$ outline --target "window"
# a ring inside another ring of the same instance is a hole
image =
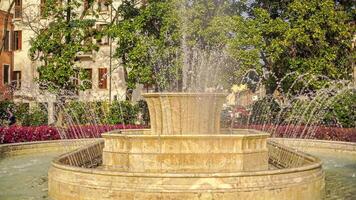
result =
[[[14,71],[13,74],[12,82],[14,83],[14,87],[17,89],[20,89],[21,87],[21,71]]]
[[[109,6],[110,4],[108,0],[98,0],[98,8],[99,12],[104,12],[109,11]]]
[[[9,84],[10,82],[10,65],[3,65],[3,83],[5,84]]]
[[[83,70],[85,70],[85,77],[83,81],[83,84],[86,89],[92,89],[92,69],[88,68]]]
[[[22,0],[15,0],[15,18],[22,18]]]
[[[108,45],[109,43],[109,38],[108,36],[104,36],[96,41],[98,42],[98,43],[102,45]],[[107,25],[105,24],[98,24],[97,27],[98,32],[102,32],[105,28]]]
[[[22,46],[22,31],[14,31],[13,42],[13,50],[21,50]]]
[[[105,68],[99,68],[99,88],[102,89],[107,89],[107,69]]]
[[[4,51],[9,51],[10,50],[9,47],[10,36],[10,32],[8,31],[6,31],[4,41]]]

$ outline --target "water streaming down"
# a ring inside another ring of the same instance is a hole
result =
[[[330,124],[326,124],[324,120],[327,113],[334,106],[336,101],[344,95],[353,95],[356,88],[354,84],[350,81],[345,80],[335,81],[331,80],[321,88],[317,90],[309,91],[304,90],[308,87],[310,80],[304,80],[303,78],[307,74],[302,74],[297,78],[287,92],[280,96],[270,95],[271,96],[266,95],[267,99],[264,104],[256,104],[251,109],[251,114],[244,119],[232,119],[231,127],[236,127],[257,128],[261,130],[267,131],[272,133],[272,135],[296,138],[315,138],[315,131],[318,126],[328,126],[343,127],[341,123],[337,122]],[[291,93],[291,88],[298,82],[303,82],[304,87],[298,93],[294,94]],[[254,83],[255,91],[262,87],[264,87],[261,81],[263,79],[260,77],[258,82]],[[248,83],[253,81],[248,80],[248,76],[245,77],[240,84]],[[279,88],[284,79],[288,77],[291,74],[287,74],[277,85],[277,88]],[[351,115],[355,114],[351,109],[350,114]],[[277,131],[283,127],[283,132]],[[273,110],[274,105],[278,110]],[[353,125],[355,128],[356,124]]]

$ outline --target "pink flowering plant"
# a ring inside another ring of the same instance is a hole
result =
[[[117,125],[82,125],[70,126],[64,129],[58,129],[52,126],[20,126],[0,127],[0,144],[7,143],[29,142],[36,141],[54,140],[63,139],[72,139],[93,138],[97,138],[101,137],[101,134],[110,131],[120,129],[132,129],[145,128],[140,125],[129,125],[119,124]]]

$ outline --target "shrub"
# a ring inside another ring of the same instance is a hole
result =
[[[85,102],[77,101],[71,101],[67,103],[66,103],[63,110],[62,111],[60,110],[59,112],[63,112],[66,123],[67,122],[74,124],[85,124],[89,123],[89,119],[90,120],[87,113],[88,112],[88,108]]]
[[[118,124],[122,123],[127,124],[133,124],[136,122],[137,118],[138,111],[138,107],[132,104],[131,102],[127,101],[113,101],[110,107],[109,112],[106,118],[106,122],[109,124]]]
[[[61,139],[71,139],[92,138],[96,138],[101,137],[102,133],[118,129],[131,129],[144,128],[143,126],[135,125],[127,125],[120,124],[116,125],[83,125],[71,126],[67,128],[59,130],[57,128],[50,126],[32,126],[28,127],[22,126],[0,127],[0,144],[5,143],[31,142],[32,141],[56,140]]]
[[[42,104],[38,104],[32,107],[31,107],[28,113],[23,113],[24,117],[20,120],[22,120],[22,123],[20,123],[24,126],[36,126],[47,125],[48,121],[48,115],[47,108]]]
[[[8,123],[8,116],[7,111],[8,109],[12,109],[13,110],[15,106],[16,105],[12,102],[7,100],[3,101],[0,101],[0,126],[3,125],[9,124]]]
[[[29,117],[30,109],[29,103],[18,103],[20,104],[16,104],[16,108],[13,110],[15,111],[14,113],[16,117],[17,122],[16,123],[17,125],[21,125],[25,124],[23,122],[27,120],[28,116],[29,118],[30,116]],[[29,125],[31,125],[30,123]]]
[[[356,127],[356,94],[354,90],[349,90],[344,93],[336,97],[335,98],[335,99],[329,107],[327,112],[323,119],[323,123],[327,125],[330,125],[335,126],[340,125],[343,127],[347,128]]]
[[[272,137],[295,138],[313,139],[324,140],[344,141],[351,142],[356,142],[356,128],[340,128],[336,127],[316,126],[292,125],[279,125],[266,124],[262,125],[235,125],[234,128],[247,129],[252,129],[264,131],[270,133]]]
[[[270,97],[266,97],[262,99],[255,102],[252,106],[252,110],[251,115],[250,122],[254,124],[274,123],[276,123],[276,122],[279,112],[281,109],[279,105],[274,98]]]

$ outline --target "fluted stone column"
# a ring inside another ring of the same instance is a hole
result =
[[[219,134],[220,130],[220,113],[227,94],[219,93],[149,93],[143,95],[147,102],[150,114],[151,128],[151,134],[156,135],[200,135]]]

